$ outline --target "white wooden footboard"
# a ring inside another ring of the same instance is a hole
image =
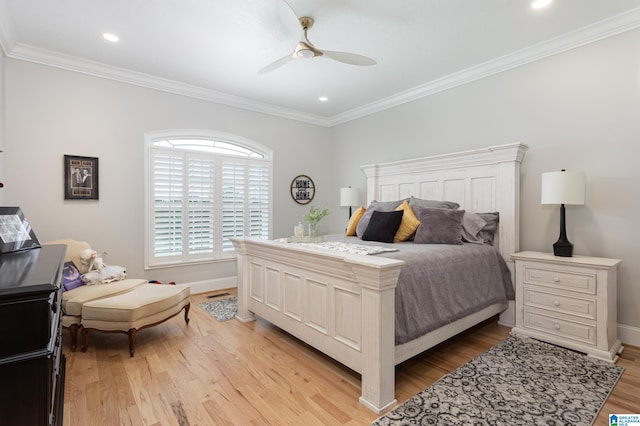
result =
[[[362,378],[362,392],[360,402],[378,414],[395,405],[394,292],[403,261],[374,256],[348,255],[317,249],[303,248],[282,243],[248,238],[231,238],[238,256],[238,320],[249,321],[256,315],[265,319],[361,374]]]

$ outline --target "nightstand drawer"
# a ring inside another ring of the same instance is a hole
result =
[[[591,345],[596,345],[596,329],[595,324],[588,324],[564,320],[535,312],[525,310],[523,328],[530,329],[565,338]]]
[[[587,299],[568,297],[541,291],[527,287],[524,288],[523,302],[525,306],[532,306],[551,310],[556,312],[560,312],[572,315],[577,315],[586,318],[596,320],[596,303],[595,299],[591,300]]]
[[[562,270],[558,269],[554,269],[551,265],[547,265],[535,263],[524,263],[524,283],[528,284],[545,286],[560,289],[575,291],[587,294],[596,294],[596,274],[595,270],[580,268],[563,267]]]

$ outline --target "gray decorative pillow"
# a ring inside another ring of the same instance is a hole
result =
[[[463,241],[470,242],[479,243],[483,243],[482,239],[479,235],[480,232],[487,223],[481,216],[475,213],[471,212],[465,212],[463,216],[462,223],[462,235]]]
[[[492,212],[490,213],[477,213],[481,218],[486,221],[486,225],[482,228],[478,235],[481,240],[486,244],[494,246],[494,239],[496,234],[498,230],[499,218],[499,212]]]
[[[415,212],[417,209],[424,208],[434,208],[455,209],[459,209],[459,204],[455,202],[448,201],[430,200],[416,198],[411,196],[409,200],[409,204]]]
[[[499,212],[493,212],[489,213],[477,213],[477,215],[486,221],[486,225],[481,229],[484,231],[491,231],[495,232],[498,230],[499,216]]]
[[[369,224],[362,237],[362,240],[369,241],[376,241],[388,243],[394,243],[394,237],[401,223],[404,212],[403,210],[385,212],[379,211],[374,211],[371,217]]]
[[[365,212],[356,227],[356,236],[361,239],[364,233],[367,228],[372,215],[374,211],[384,211],[382,212],[394,211],[404,200],[385,202],[379,202],[374,200],[367,208]]]
[[[416,232],[414,243],[423,244],[446,244],[459,245],[463,244],[461,235],[462,229],[462,221],[465,210],[459,210],[436,208],[424,208],[419,210],[418,217],[421,223]]]

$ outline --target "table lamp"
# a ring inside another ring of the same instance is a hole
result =
[[[352,212],[352,206],[359,205],[360,203],[359,191],[358,188],[354,188],[350,187],[346,187],[340,188],[340,206],[343,207],[349,206],[349,219],[351,218]]]
[[[565,204],[572,205],[584,205],[585,201],[585,194],[586,180],[584,172],[570,172],[564,170],[557,172],[547,172],[542,174],[541,193],[541,204],[561,204],[560,217],[560,235],[558,241],[553,246],[555,256],[566,257],[572,257],[573,251],[573,245],[567,238],[566,231]]]

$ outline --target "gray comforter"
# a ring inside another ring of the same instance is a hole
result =
[[[395,336],[396,344],[405,343],[442,326],[494,304],[515,299],[510,272],[503,258],[497,250],[488,245],[464,243],[463,245],[417,244],[410,242],[388,244],[388,243],[362,241],[354,237],[333,235],[325,237],[325,241],[340,241],[393,248],[399,250],[375,255],[404,260],[406,264],[401,270],[395,295]]]

